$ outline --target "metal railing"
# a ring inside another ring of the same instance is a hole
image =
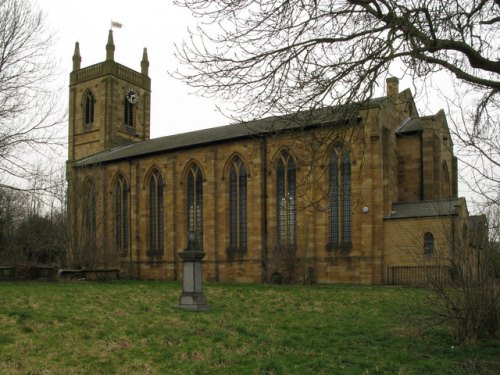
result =
[[[432,265],[434,266],[410,265],[400,265],[396,266],[388,266],[386,278],[386,284],[391,285],[418,286],[425,286],[435,281],[444,282],[450,282],[452,279],[452,270],[450,266]]]

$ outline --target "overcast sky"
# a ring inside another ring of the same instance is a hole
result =
[[[143,48],[147,47],[150,64],[149,75],[152,80],[151,138],[228,124],[229,120],[217,111],[216,105],[224,106],[223,102],[203,98],[191,93],[191,89],[184,83],[170,77],[168,73],[173,71],[180,65],[174,56],[174,43],[180,44],[188,35],[186,28],[195,26],[200,20],[194,18],[189,11],[173,5],[172,0],[98,0],[87,0],[83,3],[66,0],[34,0],[45,13],[48,27],[53,31],[55,38],[53,56],[59,63],[61,94],[61,106],[67,109],[69,74],[72,68],[72,58],[75,42],[79,41],[83,67],[104,61],[108,31],[112,20],[123,24],[121,29],[114,29],[115,61],[139,71]],[[410,88],[417,96],[417,106],[421,115],[434,114],[446,104],[442,101],[427,95],[411,85],[410,80],[401,80],[400,90]],[[385,82],[379,82],[378,95],[383,95],[385,88]],[[462,184],[459,195],[468,195],[467,189]],[[443,80],[436,78],[436,86],[443,87]]]
[[[168,72],[172,72],[180,65],[174,56],[174,43],[180,44],[188,35],[187,30],[188,26],[193,26],[202,21],[193,17],[190,12],[173,4],[172,0],[153,1],[149,0],[88,0],[76,6],[75,2],[66,0],[34,0],[46,14],[48,27],[55,33],[54,58],[59,61],[61,86],[67,89],[75,42],[79,41],[83,67],[104,61],[108,31],[112,20],[120,23],[124,26],[119,29],[114,28],[115,61],[139,71],[143,48],[147,47],[150,64],[149,75],[152,81],[151,137],[155,137],[227,124],[229,120],[218,112],[216,105],[224,107],[222,102],[197,96],[186,84],[170,77]],[[418,106],[421,114],[428,115],[436,112],[440,109],[439,102],[433,101],[427,102],[419,101]],[[400,83],[400,91],[409,87],[415,92],[409,81],[403,79]],[[385,82],[380,82],[377,95],[383,95]],[[67,91],[60,97],[67,107]]]

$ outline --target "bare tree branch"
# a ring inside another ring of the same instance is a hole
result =
[[[290,113],[325,106],[341,106],[355,102],[364,102],[372,96],[379,81],[397,66],[399,78],[408,77],[417,85],[427,89],[432,87],[435,73],[448,71],[459,83],[462,106],[453,108],[454,136],[462,155],[469,156],[465,164],[472,168],[479,168],[480,183],[490,184],[483,191],[500,190],[498,161],[500,157],[498,126],[498,94],[500,89],[499,30],[500,8],[498,0],[417,0],[413,1],[385,0],[252,0],[177,0],[176,4],[187,8],[203,22],[197,29],[190,31],[190,39],[176,47],[176,55],[184,67],[181,71],[173,72],[173,76],[185,81],[201,95],[219,97],[227,102],[229,113],[238,121]],[[497,197],[489,196],[487,200],[496,201]],[[478,164],[472,158],[482,158]]]

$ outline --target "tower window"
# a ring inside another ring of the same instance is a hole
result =
[[[155,255],[163,255],[163,180],[160,174],[156,169],[151,174],[149,182],[149,250],[148,255],[152,256]]]
[[[202,247],[203,229],[203,192],[202,175],[201,171],[197,165],[193,164],[188,172],[187,181],[187,189],[188,215],[187,219],[188,225],[188,232],[196,234],[196,240],[199,246]]]
[[[94,96],[91,91],[87,91],[85,95],[85,105],[84,122],[85,126],[89,127],[90,126],[94,123],[94,107],[95,101]]]
[[[329,220],[329,246],[336,247],[350,248],[352,241],[352,222],[351,199],[351,164],[348,152],[343,152],[340,161],[336,151],[333,151],[330,157],[329,166],[329,208],[328,212]]]
[[[128,217],[128,187],[125,179],[120,174],[115,186],[115,248],[117,252],[123,255],[126,255],[128,251],[129,236]]]
[[[231,164],[229,174],[229,210],[230,230],[230,247],[234,249],[246,249],[247,245],[247,174],[245,166],[240,158],[236,157]]]
[[[133,127],[134,125],[134,104],[132,103],[125,97],[124,102],[124,123],[126,126]]]
[[[278,159],[277,166],[277,234],[279,245],[295,246],[296,242],[296,169],[294,160],[287,151],[283,151]]]

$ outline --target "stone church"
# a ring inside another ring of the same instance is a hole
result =
[[[109,31],[105,62],[82,68],[79,46],[76,42],[70,79],[67,177],[68,183],[68,210],[71,222],[70,257],[76,265],[84,267],[118,267],[123,276],[145,279],[181,280],[182,266],[178,252],[193,244],[206,253],[203,263],[203,275],[206,280],[244,282],[399,283],[417,278],[425,264],[437,267],[459,245],[472,249],[467,228],[470,224],[465,199],[457,197],[457,161],[444,112],[423,116],[418,113],[410,90],[400,91],[397,78],[387,78],[385,96],[349,106],[317,109],[288,116],[274,117],[158,138],[150,139],[151,85],[147,52],[144,48],[140,72],[114,62],[113,33]]]

